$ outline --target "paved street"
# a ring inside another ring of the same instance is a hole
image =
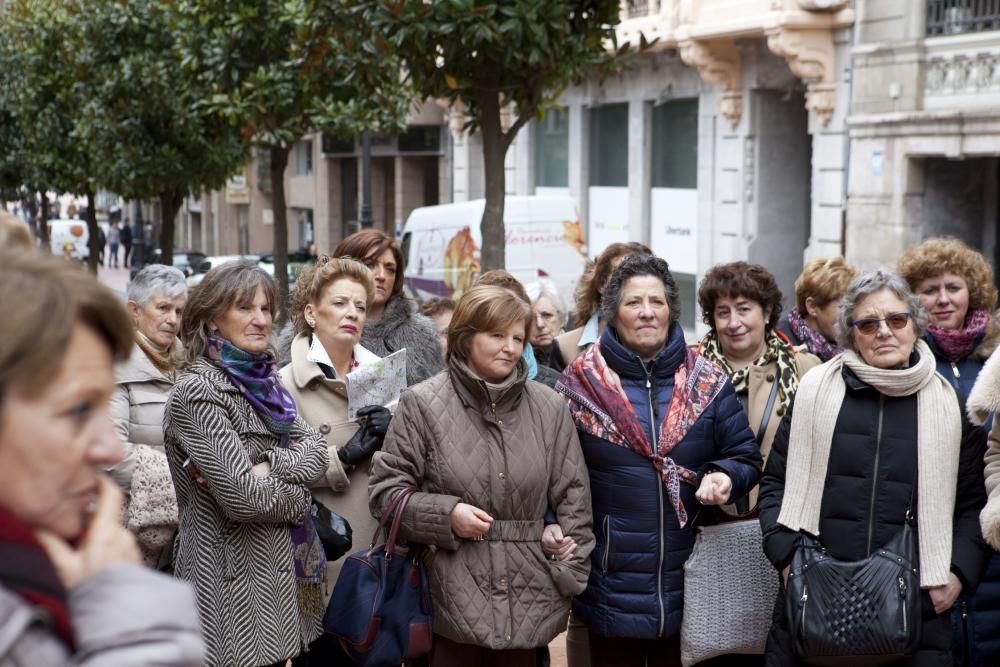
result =
[[[98,277],[101,283],[110,288],[124,295],[129,279],[129,268],[115,268],[99,267]]]

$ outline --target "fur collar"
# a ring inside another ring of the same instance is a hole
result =
[[[978,425],[984,424],[991,413],[1000,410],[1000,352],[994,352],[987,360],[978,375],[972,390],[969,394],[967,401],[967,413],[971,421]]]

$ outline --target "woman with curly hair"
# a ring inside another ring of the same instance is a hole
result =
[[[936,357],[937,371],[951,383],[962,402],[968,399],[985,363],[1000,342],[1000,326],[993,312],[997,302],[992,269],[982,254],[955,238],[939,237],[929,239],[907,250],[899,261],[898,270],[917,296],[930,321],[923,337]],[[955,664],[991,665],[1000,660],[1000,557],[994,554],[980,587],[974,595],[960,597],[952,612]],[[984,415],[987,430],[991,415]]]
[[[843,351],[837,342],[836,324],[842,297],[857,271],[841,257],[816,258],[808,262],[795,282],[796,307],[781,317],[777,329],[785,334],[793,345],[805,345],[807,350],[823,361],[827,361]]]
[[[899,260],[898,271],[918,297],[921,305],[928,314],[930,322],[924,337],[935,355],[939,372],[950,381],[956,391],[963,399],[967,398],[984,363],[1000,342],[1000,326],[993,313],[997,303],[997,290],[994,285],[992,268],[983,256],[958,239],[946,237],[930,238],[907,250]]]

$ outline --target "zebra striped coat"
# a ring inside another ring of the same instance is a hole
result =
[[[271,664],[294,656],[321,634],[320,619],[300,614],[289,526],[301,522],[311,506],[308,485],[322,476],[328,465],[327,448],[322,436],[297,417],[291,433],[295,446],[280,450],[278,437],[269,431],[254,410],[218,367],[204,359],[196,361],[177,382],[167,401],[164,417],[165,448],[178,499],[179,533],[175,548],[175,575],[194,584],[207,650],[208,667],[238,667]],[[269,460],[271,474],[260,478],[251,471],[252,465]]]

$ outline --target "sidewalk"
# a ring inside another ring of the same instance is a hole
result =
[[[124,297],[129,280],[129,268],[110,268],[102,266],[98,271],[98,280],[107,287],[119,293]]]

